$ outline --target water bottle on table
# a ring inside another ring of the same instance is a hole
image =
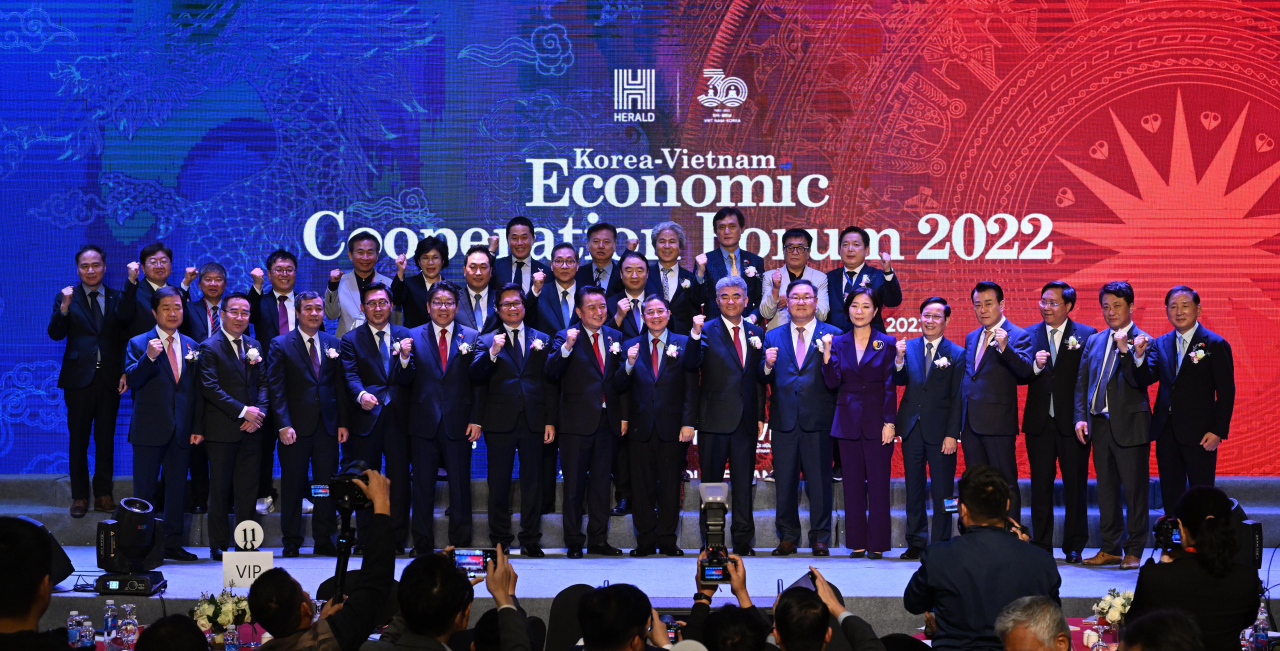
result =
[[[66,627],[67,631],[69,647],[74,648],[79,647],[79,640],[81,633],[79,613],[73,610],[69,614]]]
[[[106,600],[104,609],[103,624],[102,630],[104,639],[110,639],[115,633],[119,626],[119,620],[117,611],[114,600]]]

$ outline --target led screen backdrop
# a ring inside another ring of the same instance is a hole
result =
[[[279,245],[299,253],[302,287],[320,288],[331,268],[350,269],[342,241],[360,227],[373,230],[384,241],[383,273],[394,273],[393,258],[430,233],[445,237],[455,251],[485,240],[515,214],[529,215],[538,224],[536,255],[545,257],[556,240],[584,243],[586,226],[604,219],[643,239],[659,220],[677,219],[691,234],[686,260],[710,246],[709,217],[719,206],[740,205],[749,217],[748,246],[779,266],[779,234],[789,226],[814,230],[813,264],[825,270],[838,264],[832,236],[852,222],[874,230],[876,250],[892,253],[907,297],[886,315],[894,333],[917,332],[915,307],[924,296],[942,294],[958,307],[947,335],[956,341],[976,325],[966,295],[975,280],[993,278],[1005,286],[1009,317],[1024,326],[1037,322],[1038,288],[1047,280],[1065,278],[1081,292],[1076,319],[1102,326],[1095,291],[1107,279],[1128,279],[1137,290],[1136,321],[1155,335],[1169,330],[1160,301],[1170,285],[1189,283],[1204,297],[1204,324],[1228,338],[1236,351],[1238,392],[1233,430],[1220,455],[1220,473],[1264,475],[1280,472],[1273,436],[1277,372],[1272,334],[1280,325],[1276,255],[1280,250],[1280,9],[1275,2],[1020,0],[809,2],[790,0],[383,2],[116,2],[0,3],[0,196],[5,228],[0,304],[7,331],[0,359],[0,472],[65,472],[65,410],[55,382],[62,348],[44,334],[54,294],[73,280],[72,253],[85,241],[107,248],[113,287],[124,283],[124,266],[145,243],[161,238],[175,248],[175,271],[216,259],[228,267],[232,288],[248,287],[250,270]],[[127,475],[126,399],[119,426],[117,465]]]

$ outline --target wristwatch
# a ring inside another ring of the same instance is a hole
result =
[[[701,601],[705,601],[709,605],[713,602],[711,597],[700,592],[696,592],[692,599],[696,602]]]

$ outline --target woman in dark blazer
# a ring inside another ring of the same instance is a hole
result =
[[[846,546],[853,550],[851,557],[881,558],[883,552],[889,550],[891,529],[889,488],[890,464],[894,446],[897,398],[893,375],[896,354],[895,339],[872,328],[873,321],[880,308],[880,298],[869,287],[858,287],[845,298],[844,309],[853,325],[852,331],[834,337],[827,335],[822,338],[823,376],[828,387],[838,389],[836,409],[831,434],[836,440],[842,460],[846,529]]]
[[[423,273],[405,277],[406,266],[405,256],[401,255],[397,261],[397,273],[390,286],[393,303],[403,311],[403,325],[407,328],[414,328],[430,322],[430,315],[427,306],[427,295],[431,287],[441,280],[443,269],[448,266],[449,255],[447,243],[434,236],[419,240],[412,259]]]
[[[1255,568],[1233,562],[1239,547],[1232,520],[1233,503],[1220,489],[1198,485],[1187,491],[1176,506],[1182,544],[1174,559],[1164,556],[1159,564],[1149,560],[1140,570],[1131,607],[1124,619],[1131,621],[1147,613],[1163,609],[1176,609],[1189,613],[1198,625],[1205,648],[1210,650],[1239,648],[1239,633],[1254,622],[1258,613],[1261,584]]]

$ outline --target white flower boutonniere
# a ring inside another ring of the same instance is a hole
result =
[[[610,354],[619,354],[621,351],[621,347],[620,343],[616,342],[611,342],[609,349]]]
[[[743,273],[747,278],[753,278],[757,276],[758,272],[754,266],[747,266]]]
[[[883,341],[879,340],[874,340],[872,343],[872,348],[877,351],[881,350],[885,347]]]
[[[458,349],[458,354],[465,355],[469,353],[471,349],[470,345],[464,342],[464,343],[459,344]]]
[[[762,348],[762,343],[758,336],[752,336],[749,338],[749,342],[753,348],[758,349]]]
[[[869,286],[870,278],[866,276],[864,276],[860,282],[860,286]]]
[[[399,355],[401,347],[399,339],[391,344],[391,351],[393,355]]]
[[[676,345],[672,344],[666,348],[666,354],[668,357],[675,358],[679,356],[680,350]]]
[[[1193,364],[1197,364],[1210,354],[1205,348],[1204,343],[1199,343],[1188,355]]]
[[[1070,336],[1067,342],[1068,350],[1075,350],[1080,348],[1081,344],[1075,336]]]
[[[689,279],[686,278],[681,281],[680,286],[685,289],[689,289],[691,287],[691,283]]]
[[[940,369],[948,368],[951,364],[948,358],[944,357],[937,357],[933,362],[935,366]]]
[[[337,359],[340,355],[339,351],[334,348],[326,348],[326,356],[331,359]]]
[[[250,347],[246,353],[246,359],[250,365],[254,365],[260,362],[261,358],[259,350],[255,347]]]
[[[187,352],[184,357],[185,360],[190,361],[195,361],[199,359],[200,354],[198,350],[189,347]]]
[[[544,342],[539,339],[535,339],[530,342],[530,348],[536,351],[541,351],[544,346]]]

